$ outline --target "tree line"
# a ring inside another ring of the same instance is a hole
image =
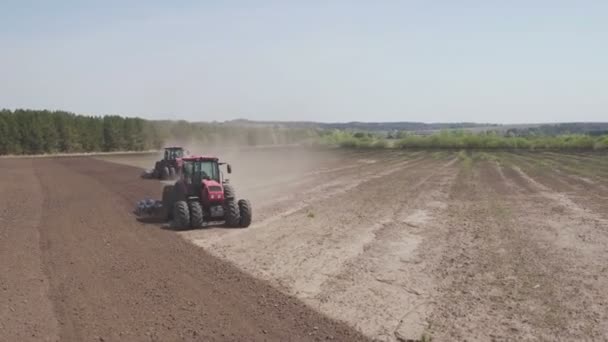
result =
[[[300,141],[314,139],[316,131],[312,129],[291,129],[273,126],[265,127],[252,127],[214,123],[192,123],[184,121],[155,121],[134,117],[125,117],[113,115],[101,116],[78,115],[70,112],[58,111],[18,109],[14,110],[2,109],[0,113],[0,155],[17,154],[72,153],[85,152],[138,151],[162,148],[166,144],[262,145],[295,143]]]

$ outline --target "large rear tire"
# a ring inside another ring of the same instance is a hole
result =
[[[188,185],[183,180],[179,180],[175,182],[174,187],[174,201],[186,201],[188,197]]]
[[[226,202],[226,206],[225,211],[226,209],[225,217],[226,225],[232,227],[239,227],[240,222],[240,218],[239,209],[237,202],[233,200],[227,200]]]
[[[165,180],[169,179],[170,175],[170,171],[168,167],[167,168],[166,166],[162,168],[161,175],[161,180]]]
[[[193,228],[200,228],[203,226],[203,222],[204,218],[203,215],[203,211],[201,205],[198,201],[192,201],[189,203],[190,217],[190,226]]]
[[[186,201],[177,201],[174,206],[173,215],[174,215],[173,222],[173,227],[179,229],[184,229],[190,226],[190,214],[188,205]]]
[[[248,200],[242,199],[238,201],[239,212],[240,216],[239,225],[241,228],[245,228],[249,226],[251,224],[252,218],[252,209],[251,204]]]
[[[167,185],[163,187],[162,200],[163,209],[165,214],[165,219],[170,221],[173,217],[172,212],[174,205],[174,185]]]
[[[229,184],[223,184],[224,192],[224,198],[227,200],[233,200],[235,197],[235,191],[233,187]]]

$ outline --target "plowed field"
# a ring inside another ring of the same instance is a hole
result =
[[[151,167],[156,156],[108,156],[97,158],[0,159],[0,238],[0,339],[13,340],[297,340],[332,339],[347,341],[369,338],[391,341],[431,337],[437,341],[466,340],[608,340],[608,156],[593,154],[384,151],[321,151],[290,148],[219,152],[220,157],[233,164],[232,182],[239,197],[252,200],[255,222],[247,229],[210,228],[176,232],[161,224],[138,223],[131,212],[137,199],[160,197],[161,181],[138,179],[142,167]]]

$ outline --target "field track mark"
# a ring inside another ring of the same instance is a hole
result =
[[[538,255],[530,265],[530,273],[540,276],[537,295],[543,298],[548,308],[545,314],[539,316],[537,312],[529,314],[538,316],[534,326],[539,334],[544,330],[546,334],[543,338],[550,339],[556,334],[565,338],[574,340],[582,338],[603,339],[607,330],[608,323],[604,323],[608,314],[602,307],[608,297],[608,278],[597,276],[607,271],[608,252],[605,248],[608,243],[608,220],[590,210],[581,207],[572,201],[566,194],[554,192],[549,188],[535,184],[539,192],[534,196],[516,194],[510,203],[515,221],[528,232],[530,239],[536,241]],[[534,184],[534,180],[518,168],[521,176]],[[547,317],[552,317],[555,321],[547,322]]]
[[[421,153],[413,153],[411,154],[391,155],[386,157],[386,159],[379,160],[370,156],[365,155],[355,156],[360,158],[353,159],[347,161],[348,165],[343,165],[335,167],[325,168],[309,171],[302,174],[298,174],[294,177],[286,177],[274,178],[272,183],[265,183],[257,185],[251,187],[247,187],[247,190],[253,190],[270,186],[276,186],[288,184],[291,185],[311,182],[311,178],[321,176],[327,177],[332,174],[338,174],[345,171],[349,171],[355,168],[367,166],[380,162],[385,163],[392,163],[396,161],[402,160],[405,158],[410,158]]]
[[[594,155],[580,154],[559,153],[551,152],[545,152],[544,155],[548,156],[554,160],[563,161],[569,164],[579,165],[580,163],[584,163],[601,169],[604,173],[608,173],[608,155],[604,154],[605,155],[599,154]]]
[[[399,203],[386,214],[386,218],[372,225],[369,231],[369,238],[360,249],[358,254],[349,258],[336,273],[327,276],[312,300],[317,302],[322,311],[352,322],[359,322],[359,328],[374,338],[390,341],[407,338],[414,339],[420,338],[427,328],[426,317],[431,310],[433,289],[432,281],[426,272],[430,258],[421,257],[420,243],[428,243],[429,230],[434,230],[438,218],[444,211],[450,185],[455,180],[456,172],[452,166],[459,160],[454,158],[432,170],[428,174],[407,187],[402,196],[393,199]],[[374,303],[387,303],[381,307]]]
[[[576,180],[592,185],[601,187],[605,190],[608,183],[608,166],[603,167],[598,158],[600,157],[578,160],[569,158],[566,156],[561,156],[554,154],[543,154],[544,160],[549,162],[554,169],[558,169],[566,173],[565,176],[570,177]]]
[[[559,158],[551,155],[544,154],[539,157],[533,158],[528,155],[517,155],[517,159],[525,161],[530,164],[534,164],[538,167],[545,169],[563,178],[568,179],[563,183],[571,184],[575,186],[582,187],[593,190],[601,189],[605,192],[608,188],[608,172],[604,173],[599,169],[589,170],[589,162],[585,161],[580,161],[573,165],[563,158]]]
[[[587,209],[594,212],[598,215],[608,219],[608,193],[605,188],[605,186],[597,181],[593,184],[582,181],[570,173],[560,171],[548,166],[548,164],[543,164],[542,160],[533,160],[514,154],[503,154],[502,157],[505,161],[505,165],[516,166],[529,177],[525,180],[521,173],[514,170],[506,169],[512,174],[511,178],[524,188],[530,188],[532,193],[537,192],[542,190],[557,193],[567,197],[571,202],[576,203],[579,207]]]
[[[49,296],[49,279],[43,268],[42,250],[45,246],[41,238],[41,229],[46,229],[41,217],[42,205],[45,196],[39,179],[34,171],[32,158],[2,158],[0,162],[0,228],[0,341],[56,341],[59,335],[59,326],[52,301]]]
[[[515,171],[524,179],[537,188],[542,196],[560,205],[580,217],[590,218],[608,227],[608,220],[590,210],[580,206],[569,197],[566,193],[556,192],[538,182],[527,174],[520,168],[517,166],[512,166]]]
[[[607,236],[582,217],[572,219],[570,213],[553,212],[552,200],[542,195],[546,188],[534,186],[535,194],[521,193],[515,187],[504,193],[509,186],[499,185],[505,181],[496,163],[475,163],[474,172],[479,176],[469,189],[472,193],[462,197],[460,201],[450,203],[449,211],[451,218],[448,244],[440,266],[432,272],[439,277],[441,297],[435,297],[437,306],[430,318],[434,327],[434,337],[440,340],[502,340],[506,339],[523,340],[577,340],[584,336],[605,337],[602,304],[606,302],[606,278],[597,277],[608,258],[607,251],[598,247],[607,242]],[[598,245],[577,237],[567,237],[569,245],[559,245],[551,234],[568,234],[569,227],[576,228],[586,225],[585,232],[601,241]],[[587,303],[598,303],[589,308]],[[509,173],[503,172],[509,181]],[[582,280],[587,286],[581,287]],[[553,226],[558,222],[563,226]]]
[[[343,182],[343,178],[321,184],[299,194],[300,202],[281,212],[256,223],[251,228],[264,226],[309,207],[312,202],[316,202],[328,199],[333,197],[353,190],[364,184],[389,176],[406,168],[415,167],[425,160],[419,157],[418,159],[408,160],[398,163],[382,171],[375,173],[364,178],[363,177],[357,178]],[[291,199],[292,195],[277,198],[271,202],[266,204],[267,207],[275,203],[284,202]],[[307,199],[307,195],[314,195]]]
[[[382,214],[384,218],[372,225],[367,234],[369,238],[364,240],[360,247],[356,249],[358,253],[348,258],[353,261],[364,256],[366,250],[370,249],[376,242],[377,237],[382,234],[391,227],[400,226],[397,228],[412,227],[413,224],[408,222],[412,213],[406,210],[410,202],[414,202],[414,207],[421,208],[426,206],[415,203],[422,197],[421,188],[437,175],[440,171],[444,170],[454,164],[458,160],[455,158],[428,173],[429,174],[420,179],[415,184],[410,184],[404,194],[407,194],[407,199],[397,198],[393,201],[399,201],[396,207],[390,208],[388,213]],[[321,288],[324,282],[322,282],[317,289],[310,292],[313,294],[321,292]],[[337,272],[337,277],[341,277],[347,270]],[[423,220],[427,221],[428,217]]]
[[[261,198],[261,207],[265,207],[272,206],[276,203],[285,201],[290,199],[295,196],[292,194],[302,195],[302,189],[307,194],[312,193],[311,187],[305,187],[310,184],[317,184],[319,179],[323,180],[320,185],[313,186],[313,190],[322,190],[336,186],[340,186],[346,179],[356,172],[367,174],[380,167],[390,167],[393,165],[401,163],[404,159],[412,160],[410,155],[406,156],[396,157],[381,160],[382,166],[378,162],[370,163],[363,163],[356,161],[351,165],[325,170],[308,172],[301,175],[296,175],[295,177],[272,179],[269,181],[263,181],[256,185],[242,188],[244,193],[252,193],[257,198]],[[366,168],[362,172],[361,168]],[[322,174],[322,177],[317,177]],[[345,174],[343,172],[350,172]]]

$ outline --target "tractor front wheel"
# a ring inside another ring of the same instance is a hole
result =
[[[193,201],[189,203],[190,215],[190,226],[193,228],[201,228],[203,225],[203,221],[204,219],[203,214],[203,210],[200,203],[197,201]]]
[[[174,203],[173,218],[173,227],[180,229],[186,228],[190,226],[190,213],[187,201],[178,201]]]
[[[251,204],[248,200],[242,199],[238,201],[239,212],[240,214],[239,226],[242,228],[246,228],[251,224],[252,218],[252,209]]]
[[[161,180],[165,180],[169,179],[170,175],[170,171],[168,167],[167,168],[166,166],[162,168],[161,175]]]
[[[231,200],[227,200],[225,209],[226,211],[225,217],[226,225],[230,226],[231,227],[239,227],[240,223],[240,219],[239,208],[237,203],[235,200],[229,199]]]

